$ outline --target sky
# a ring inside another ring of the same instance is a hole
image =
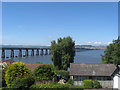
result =
[[[85,44],[90,45],[106,45],[110,43],[113,39],[117,39],[118,35],[118,3],[116,2],[75,2],[57,2],[59,3],[51,2],[36,2],[38,3],[32,2],[6,2],[2,3],[2,44],[5,45],[43,45],[48,46],[50,45],[52,40],[56,40],[60,37],[64,37],[71,36],[77,45],[81,45]]]

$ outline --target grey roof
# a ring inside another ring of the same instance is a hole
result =
[[[79,64],[71,63],[70,66],[70,75],[76,76],[74,75],[79,76],[110,76],[114,73],[117,68],[114,64]]]

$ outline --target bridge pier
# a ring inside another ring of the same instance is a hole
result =
[[[22,57],[22,49],[19,49],[19,55],[17,56]]]
[[[1,49],[1,53],[2,53],[0,57],[5,58],[6,56],[6,52],[4,51],[9,50],[10,50],[10,57],[20,57],[29,56],[29,50],[31,50],[31,54],[30,52],[31,56],[37,55],[35,56],[42,55],[46,55],[51,54],[50,49],[51,48],[43,48],[45,47],[41,48],[18,48],[14,47],[16,48],[11,47],[13,48],[6,47],[8,48],[3,48]],[[19,51],[18,52],[18,54],[19,55],[15,56],[16,55],[16,51],[15,50]],[[23,50],[24,51],[25,49],[25,56],[24,54]],[[35,54],[35,52],[36,52],[36,53]]]
[[[5,51],[6,50],[2,49],[2,58],[5,58]]]
[[[47,55],[48,54],[48,50],[46,48],[45,50],[45,55]]]
[[[14,57],[14,51],[15,50],[11,49],[11,57]]]
[[[25,57],[26,56],[28,56],[28,49],[26,49]]]
[[[34,49],[32,49],[31,54],[31,56],[34,56]]]
[[[40,55],[39,54],[39,49],[37,49],[36,52],[36,56]]]
[[[51,54],[51,50],[49,48],[49,56]]]
[[[43,49],[41,49],[40,55],[43,55]]]

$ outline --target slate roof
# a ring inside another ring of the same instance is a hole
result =
[[[3,60],[5,61],[0,61],[0,63],[6,62],[7,65],[9,65],[13,63],[15,61],[11,60]]]
[[[25,63],[29,69],[33,71],[34,69],[40,65],[47,65],[49,64],[45,64],[35,63]],[[6,62],[7,65],[9,65],[13,63],[15,61],[11,60],[3,60],[5,61],[0,61],[0,63]]]
[[[33,71],[34,69],[40,65],[46,65],[48,64],[44,64],[34,63],[25,63],[29,69]]]
[[[114,64],[79,64],[71,63],[70,66],[70,75],[75,76],[110,76],[114,73],[117,68]]]

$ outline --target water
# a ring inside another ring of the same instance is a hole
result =
[[[104,54],[104,50],[85,50],[87,51],[77,52],[76,51],[76,55],[74,59],[74,63],[100,63],[102,61],[102,57],[99,55],[103,54],[102,55]],[[38,55],[40,56],[35,56],[21,57],[7,58],[5,58],[5,60],[10,59],[16,61],[20,61],[28,63],[39,63],[37,62],[43,63],[52,64],[51,57],[51,55]],[[6,52],[6,57],[9,57],[10,56],[10,52],[8,49]],[[18,51],[16,49],[15,54],[15,56],[18,55]],[[23,51],[23,56],[25,53],[25,51]],[[29,56],[31,54],[29,50]]]

